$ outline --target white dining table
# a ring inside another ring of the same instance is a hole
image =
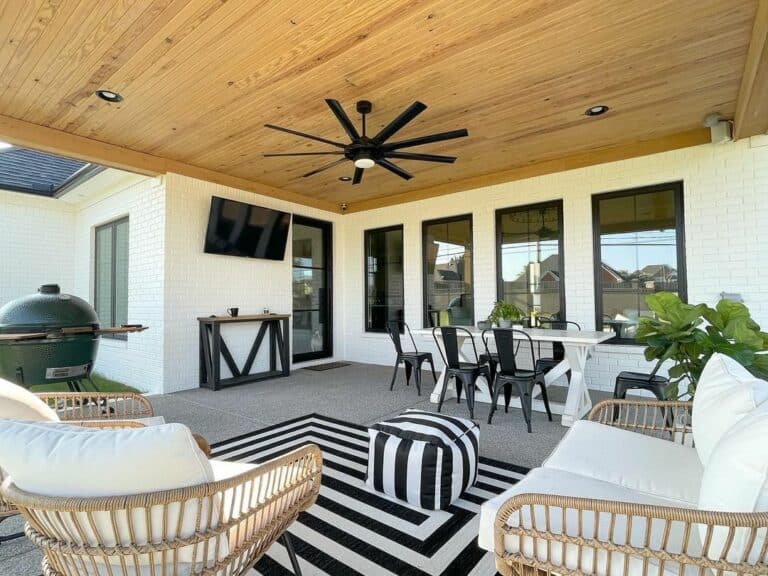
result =
[[[545,329],[522,329],[535,342],[557,342],[563,345],[565,358],[545,375],[545,385],[548,386],[570,370],[571,375],[565,404],[550,401],[552,413],[561,414],[561,425],[570,426],[590,411],[592,403],[584,375],[587,358],[596,345],[616,336],[612,333],[589,331]],[[456,397],[455,382],[446,379],[446,371],[444,367],[430,397],[431,403],[438,403],[443,387],[446,387],[445,399]],[[491,403],[492,397],[489,386],[484,377],[479,377],[477,384],[479,389],[475,396],[475,401]],[[467,357],[464,345],[469,336],[459,330],[457,334],[460,360],[466,362],[475,362],[474,358]],[[467,328],[475,342],[478,355],[486,351],[481,337],[482,331],[476,328]],[[432,329],[415,329],[412,333],[434,342]],[[538,397],[539,387],[534,391],[533,409],[541,412],[545,411],[544,404]],[[511,406],[520,407],[520,400],[514,397]],[[438,344],[443,352],[440,331],[437,329]],[[493,339],[493,331],[488,331],[488,337]]]

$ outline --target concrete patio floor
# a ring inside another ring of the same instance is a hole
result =
[[[355,363],[348,366],[321,372],[297,368],[289,377],[235,387],[215,392],[204,389],[195,389],[151,398],[156,414],[164,417],[167,422],[181,422],[210,441],[215,442],[313,412],[360,424],[367,425],[397,414],[410,407],[434,411],[437,407],[428,400],[434,383],[430,374],[424,373],[422,396],[417,396],[414,384],[407,387],[402,369],[392,393],[388,389],[393,368]],[[481,427],[481,455],[528,467],[535,467],[543,461],[567,431],[556,414],[550,423],[544,413],[533,412],[533,433],[527,433],[522,413],[519,409],[510,409],[509,414],[497,410],[492,426],[486,424],[489,404],[477,403],[474,414]],[[21,539],[0,545],[0,575],[5,576],[35,576],[40,574],[40,555],[28,540]],[[442,412],[468,418],[466,403],[450,399],[445,404]],[[21,530],[21,520],[14,518],[0,524],[0,535]],[[564,401],[566,388],[554,386],[549,388],[551,400]],[[604,393],[591,391],[593,403],[609,396]]]

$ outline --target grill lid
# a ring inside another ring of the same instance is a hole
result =
[[[23,332],[53,330],[68,327],[76,327],[91,326],[98,328],[99,320],[93,307],[83,299],[67,294],[61,294],[58,284],[45,284],[38,289],[38,293],[19,298],[4,305],[0,310],[0,334],[10,334]]]

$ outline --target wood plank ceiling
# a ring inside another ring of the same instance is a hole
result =
[[[701,129],[702,116],[714,110],[733,118],[758,0],[624,0],[617,2],[530,0],[492,2],[485,0],[379,0],[375,2],[284,0],[118,0],[7,0],[0,4],[0,115],[297,193],[312,201],[357,203],[412,192],[556,159]],[[411,151],[457,155],[456,165],[397,161],[416,176],[407,182],[378,167],[367,170],[361,186],[337,180],[353,173],[351,162],[309,178],[300,175],[327,162],[327,158],[262,158],[264,152],[319,151],[329,147],[262,127],[269,122],[342,142],[348,139],[322,99],[338,98],[356,123],[355,102],[362,98],[374,102],[368,128],[383,126],[417,98],[430,107],[397,135],[398,139],[466,127],[470,137],[421,147]],[[93,96],[102,87],[122,93],[125,101],[111,105]],[[611,106],[608,114],[590,119],[583,112],[594,103]]]

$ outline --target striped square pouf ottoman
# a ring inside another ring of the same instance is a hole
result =
[[[376,490],[424,509],[437,510],[447,509],[466,489],[475,483],[478,471],[479,449],[479,427],[474,421],[415,409],[410,409],[396,417],[376,424],[369,428],[369,456],[366,483]]]

